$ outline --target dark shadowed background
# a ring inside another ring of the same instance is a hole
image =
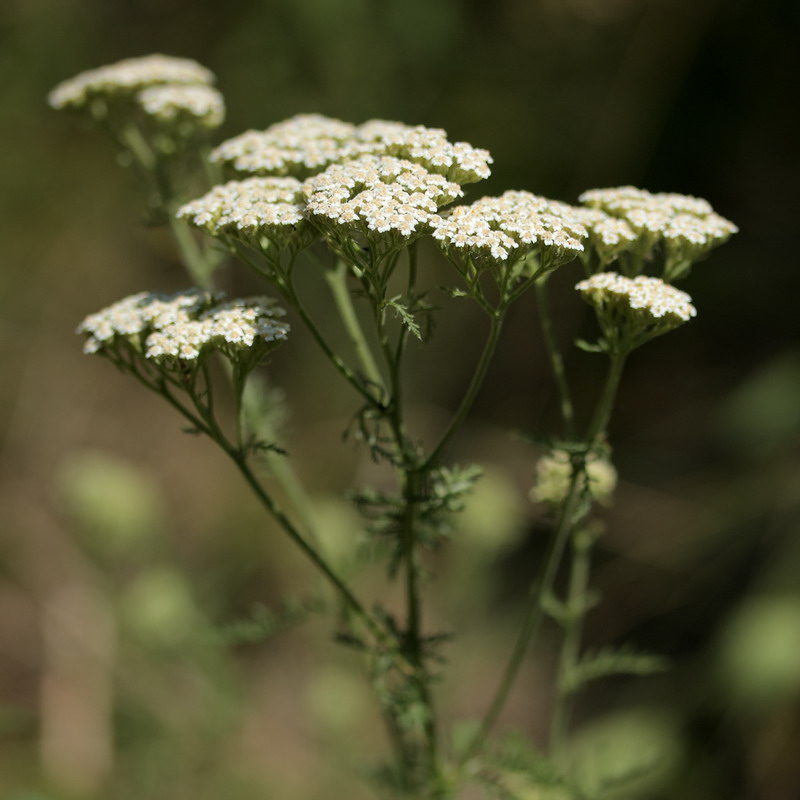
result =
[[[800,4],[789,0],[286,0],[144,0],[5,0],[0,9],[0,197],[4,252],[0,281],[0,797],[15,800],[328,798],[373,796],[354,777],[385,749],[378,717],[353,655],[332,643],[330,618],[301,610],[316,579],[267,523],[225,462],[206,442],[184,435],[172,411],[104,363],[84,356],[73,330],[83,316],[135,291],[177,289],[187,284],[167,235],[143,228],[136,189],[102,136],[46,106],[47,90],[79,71],[151,51],[191,57],[214,70],[229,110],[219,140],[305,111],[357,122],[376,117],[439,127],[494,154],[493,176],[469,191],[469,199],[515,187],[574,203],[583,189],[626,184],[705,197],[741,230],[682,283],[699,309],[696,320],[635,354],[625,378],[611,432],[621,484],[598,552],[594,581],[604,601],[588,618],[587,647],[626,641],[669,657],[672,669],[654,678],[599,682],[578,706],[576,722],[584,747],[600,740],[608,763],[656,759],[656,769],[629,791],[607,797],[700,800],[792,800],[800,795],[800,269],[797,256],[798,115]],[[556,411],[531,297],[516,307],[488,383],[451,457],[484,463],[488,475],[464,521],[465,532],[434,560],[440,580],[430,587],[429,628],[456,631],[440,694],[446,720],[468,720],[481,714],[514,634],[532,565],[542,551],[544,523],[527,499],[537,453],[511,433],[547,429]],[[299,331],[276,355],[268,374],[287,397],[286,446],[340,545],[355,527],[342,490],[369,477],[367,458],[339,436],[357,405]],[[481,331],[467,308],[441,297],[445,311],[431,347],[417,356],[418,424],[426,432],[457,402],[476,359]],[[501,725],[541,741],[549,706],[551,659],[545,646],[529,665]],[[559,334],[565,342],[592,329],[571,288],[579,274],[573,265],[553,277]],[[595,355],[571,356],[581,396],[592,397],[602,365]],[[378,571],[361,579],[362,589],[392,597]],[[253,289],[241,271],[229,267],[222,280],[229,288]],[[421,262],[435,277],[444,268],[430,250]]]

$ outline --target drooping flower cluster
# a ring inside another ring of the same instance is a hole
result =
[[[215,128],[221,125],[225,117],[225,107],[223,98],[219,91],[208,85],[185,85],[172,84],[153,86],[143,90],[137,96],[137,102],[145,113],[155,118],[162,123],[174,123],[188,120],[207,128]]]
[[[696,310],[689,295],[658,278],[642,276],[631,278],[612,272],[597,274],[576,284],[576,288],[584,299],[595,308],[604,337],[604,344],[614,352],[628,351],[650,339],[674,328],[696,316]]]
[[[583,193],[579,198],[585,205],[625,221],[637,236],[628,249],[630,256],[623,260],[624,271],[631,276],[643,270],[644,261],[660,254],[658,250],[663,249],[663,278],[669,282],[685,275],[693,263],[704,257],[710,250],[726,241],[738,229],[733,223],[714,212],[710,204],[704,199],[673,193],[654,193],[628,186],[614,188],[594,189]]]
[[[286,338],[290,326],[278,318],[285,313],[268,298],[258,297],[224,302],[220,293],[194,289],[173,294],[143,292],[129,297],[85,318],[78,328],[78,332],[89,334],[83,351],[108,355],[117,361],[124,351],[129,356],[141,356],[167,368],[174,366],[183,367],[216,350],[227,356],[232,362],[253,365],[279,342]]]
[[[430,230],[438,219],[437,210],[464,194],[459,185],[412,162],[388,156],[363,156],[352,161],[332,165],[323,172],[308,179],[303,187],[307,202],[306,214],[325,234],[335,248],[349,247],[356,256],[352,243],[353,236],[367,241],[378,257],[406,245],[414,238]]]
[[[178,217],[203,230],[234,245],[239,241],[278,259],[284,247],[293,253],[310,243],[315,233],[304,216],[304,197],[300,181],[291,177],[256,178],[217,185],[205,195],[181,207],[177,213]]]
[[[222,143],[211,154],[212,161],[226,164],[239,173],[265,175],[293,175],[301,178],[318,173],[330,165],[369,155],[389,155],[419,164],[430,172],[439,174],[459,184],[474,182],[489,176],[492,159],[488,151],[476,148],[464,142],[450,143],[444,130],[378,120],[372,120],[359,126],[314,114],[304,114],[276,124],[264,131],[249,131]]]
[[[84,72],[59,84],[50,92],[48,99],[51,106],[57,109],[86,107],[95,98],[107,99],[116,96],[132,96],[149,87],[168,84],[187,85],[209,85],[214,83],[214,75],[207,69],[191,59],[178,58],[159,54],[155,54],[142,57],[126,59],[116,63]]]
[[[509,191],[498,197],[484,197],[469,205],[459,206],[435,219],[433,235],[442,249],[463,273],[486,268],[494,269],[501,274],[513,275],[512,266],[531,257],[530,273],[534,274],[568,262],[583,250],[582,240],[589,235],[571,206],[522,191]]]
[[[562,505],[568,494],[572,476],[572,464],[570,454],[564,450],[554,449],[540,458],[536,465],[536,480],[529,497],[535,502],[557,509]],[[617,471],[609,460],[596,453],[589,453],[586,459],[581,481],[581,491],[591,496],[592,500],[604,505],[610,505],[617,482]]]

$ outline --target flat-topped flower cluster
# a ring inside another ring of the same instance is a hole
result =
[[[215,128],[221,125],[225,117],[225,105],[221,94],[211,86],[203,85],[189,85],[165,84],[150,87],[141,91],[137,96],[137,100],[144,112],[164,123],[171,123],[186,117],[190,117],[204,127]]]
[[[270,279],[291,268],[297,254],[318,236],[357,270],[379,270],[383,287],[401,250],[421,235],[430,235],[468,283],[468,289],[485,305],[480,275],[490,269],[501,293],[512,299],[547,271],[578,257],[590,277],[576,287],[595,308],[605,332],[627,314],[648,336],[686,321],[697,314],[688,296],[668,285],[738,229],[702,199],[673,193],[654,193],[628,186],[584,191],[578,207],[517,190],[446,209],[465,194],[462,187],[490,176],[491,153],[465,142],[451,142],[443,129],[373,119],[359,125],[317,114],[301,114],[260,131],[250,130],[215,147],[209,158],[240,175],[179,208],[176,217],[217,238]],[[155,55],[123,61],[83,73],[57,86],[48,97],[53,107],[91,110],[98,101],[108,114],[131,103],[155,123],[182,136],[178,123],[192,120],[186,130],[206,130],[222,123],[225,107],[210,71],[190,59]],[[195,358],[214,341],[236,344],[223,329],[216,298],[185,293],[173,296],[137,295],[86,319],[80,329],[89,334],[87,352],[100,351],[114,336],[148,334],[142,346],[147,358]],[[227,322],[237,315],[255,327],[249,341],[285,335],[285,325],[275,322],[275,310],[254,302],[229,307]],[[184,317],[169,323],[167,309],[178,309]],[[251,260],[252,250],[261,255],[264,266]],[[642,276],[661,269],[661,280]]]
[[[489,177],[492,158],[488,152],[463,142],[450,143],[444,130],[381,120],[371,120],[359,126],[315,114],[304,114],[276,124],[263,131],[248,131],[223,143],[211,152],[211,160],[228,166],[238,173],[264,175],[292,175],[303,178],[321,171],[330,165],[369,155],[378,156],[387,155],[419,164],[430,172],[439,174],[459,184],[471,183]]]
[[[697,312],[688,294],[655,277],[639,276],[631,278],[612,272],[596,274],[578,283],[576,288],[584,299],[595,308],[604,339],[600,345],[615,352],[624,352],[632,350],[652,338],[673,329],[695,317]]]
[[[196,362],[206,353],[216,349],[233,359],[242,351],[256,349],[264,353],[274,344],[286,339],[290,326],[280,318],[285,312],[269,298],[261,297],[224,301],[221,293],[194,289],[172,294],[143,292],[128,297],[84,319],[77,331],[88,335],[84,349],[88,353],[113,354],[117,346],[130,347],[135,352],[155,362]]]
[[[310,218],[325,228],[332,224],[366,233],[370,231],[380,233],[395,231],[405,238],[426,230],[436,221],[439,208],[462,196],[463,192],[459,185],[410,161],[396,157],[366,155],[349,162],[331,165],[322,173],[307,180],[303,188],[306,199],[306,211]]]
[[[633,279],[611,272],[597,274],[578,283],[576,287],[589,302],[596,304],[623,299],[631,309],[639,310],[655,319],[672,316],[683,322],[687,321],[697,315],[689,295],[657,278],[644,276],[638,276]]]
[[[148,56],[126,59],[117,63],[86,71],[61,83],[50,92],[48,100],[53,108],[87,112],[106,117],[116,105],[131,103],[148,117],[157,122],[170,124],[188,119],[205,128],[216,128],[224,121],[225,109],[223,97],[213,86],[216,78],[211,71],[190,59],[154,54]]]
[[[633,274],[641,270],[645,261],[651,259],[659,246],[664,250],[663,278],[671,281],[686,274],[691,264],[701,259],[713,248],[723,243],[739,230],[733,223],[714,212],[710,204],[704,199],[673,193],[653,193],[630,186],[589,190],[580,195],[581,202],[603,216],[587,217],[587,226],[606,244],[606,253],[614,257],[629,251],[637,258],[625,260],[628,271]],[[603,237],[604,231],[608,231],[608,217],[614,218],[618,241],[611,241]],[[612,259],[601,257],[601,266]]]
[[[589,235],[572,206],[521,191],[508,191],[499,197],[485,197],[469,205],[457,207],[439,217],[434,226],[433,237],[447,253],[471,257],[478,260],[516,261],[533,253],[551,249],[555,253],[566,253],[568,261],[583,250],[582,240]]]
[[[182,218],[214,235],[237,232],[253,235],[273,236],[292,231],[305,224],[303,187],[300,181],[291,177],[275,177],[263,178],[255,177],[240,181],[230,181],[225,184],[216,186],[204,196],[182,206],[176,214]]]

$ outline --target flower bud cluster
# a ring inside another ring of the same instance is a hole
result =
[[[261,357],[275,344],[287,337],[289,325],[278,318],[285,313],[268,298],[257,297],[223,302],[221,293],[198,290],[190,290],[173,294],[141,293],[131,296],[85,318],[77,332],[89,334],[84,349],[85,353],[101,353],[113,355],[118,345],[128,346],[135,353],[162,365],[196,362],[205,354],[217,349],[234,361],[242,358],[249,362]]]
[[[357,159],[328,167],[324,172],[307,179],[303,188],[307,201],[306,212],[310,219],[325,232],[339,238],[343,233],[360,234],[375,245],[381,243],[400,246],[430,229],[438,219],[437,213],[440,207],[460,197],[463,193],[459,185],[412,162],[388,156],[363,156]]]
[[[542,267],[551,267],[570,260],[583,250],[582,240],[589,234],[572,207],[522,191],[509,191],[498,197],[485,197],[469,205],[459,206],[437,218],[434,225],[433,236],[445,252],[458,264],[466,258],[471,259],[479,266],[489,262],[515,262],[532,255],[539,255]]]
[[[607,345],[616,351],[633,349],[654,336],[667,332],[697,315],[689,295],[658,278],[642,276],[631,278],[612,272],[597,274],[576,284],[576,288],[587,302],[595,308]]]
[[[217,237],[238,239],[257,247],[259,238],[265,237],[277,247],[302,247],[309,242],[313,232],[304,215],[304,199],[301,182],[292,177],[254,178],[241,181],[233,181],[213,187],[207,194],[181,207],[177,212],[177,216]]]
[[[492,159],[488,151],[475,148],[464,142],[450,143],[444,130],[378,120],[372,120],[359,126],[314,114],[305,114],[276,124],[264,131],[249,131],[224,142],[212,151],[210,160],[228,165],[239,173],[266,175],[294,175],[301,178],[318,173],[330,165],[367,155],[388,155],[418,164],[432,173],[439,174],[459,184],[474,182],[489,176]]]
[[[531,500],[556,509],[560,508],[569,492],[573,468],[569,452],[559,449],[554,449],[540,458],[536,465],[536,481],[530,492]],[[617,471],[609,460],[596,453],[588,453],[582,477],[582,491],[589,494],[593,500],[603,505],[610,505],[617,482]]]
[[[673,280],[686,274],[691,265],[705,256],[710,250],[726,241],[738,229],[733,223],[714,212],[710,204],[705,199],[673,193],[654,193],[628,186],[594,190],[583,192],[579,199],[588,206],[624,221],[635,234],[636,240],[627,248],[640,257],[633,271],[641,271],[644,259],[651,258],[657,245],[664,248],[664,279]],[[601,255],[601,265],[610,262]]]

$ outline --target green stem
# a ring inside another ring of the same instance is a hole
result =
[[[415,527],[415,507],[417,502],[419,473],[408,469],[403,476],[403,489],[404,509],[400,533],[405,565],[407,621],[406,640],[407,656],[414,668],[413,679],[427,712],[425,727],[427,775],[435,775],[438,769],[438,735],[435,709],[428,685],[428,675],[424,660],[422,641],[422,626],[421,603],[417,557],[417,541]]]
[[[216,262],[201,247],[187,224],[175,216],[177,208],[173,190],[164,165],[137,126],[129,123],[120,130],[119,135],[122,142],[130,151],[144,174],[149,175],[152,179],[158,204],[165,215],[186,267],[194,283],[204,289],[212,288],[211,278]]]
[[[385,640],[385,634],[375,622],[361,603],[321,555],[302,535],[276,503],[263,488],[247,464],[242,454],[229,446],[226,442],[217,442],[233,461],[262,504],[305,555],[327,579],[356,617],[360,619],[367,629],[380,641]]]
[[[556,687],[557,697],[551,724],[551,750],[556,761],[563,766],[565,759],[572,693],[567,684],[567,679],[574,671],[578,663],[581,637],[587,609],[586,602],[590,571],[590,556],[591,540],[588,535],[579,532],[573,538],[573,557],[566,606],[567,612],[564,624],[564,632],[559,661]]]
[[[612,412],[620,380],[628,352],[610,354],[610,364],[605,383],[593,416],[588,428],[584,441],[589,448],[596,444],[598,439],[604,435]]]
[[[425,460],[422,467],[427,468],[433,465],[454,434],[464,421],[472,406],[484,381],[497,346],[505,314],[505,308],[491,312],[491,320],[489,332],[481,355],[469,385],[458,408],[446,429],[435,446]]]
[[[541,325],[547,351],[555,379],[559,397],[559,402],[565,437],[570,440],[574,435],[574,412],[570,389],[567,379],[563,358],[555,336],[546,285],[546,278],[543,277],[534,284]]]
[[[164,211],[168,219],[168,223],[186,268],[195,284],[204,289],[213,289],[212,274],[216,263],[209,258],[208,251],[201,247],[187,224],[176,217],[174,204],[170,202],[165,202]]]
[[[381,396],[385,396],[385,387],[383,378],[376,364],[355,311],[347,285],[348,266],[344,261],[339,260],[334,268],[326,270],[325,275],[331,290],[338,311],[362,369],[368,381],[380,390]]]
[[[491,732],[504,707],[528,649],[536,637],[544,615],[543,601],[546,596],[551,593],[563,552],[570,535],[573,520],[580,496],[580,477],[583,473],[581,469],[573,467],[568,493],[563,506],[558,526],[554,535],[540,575],[531,585],[528,601],[519,633],[512,652],[498,687],[478,732],[465,753],[462,763],[476,755]]]
[[[347,381],[367,402],[371,407],[380,407],[380,402],[369,389],[361,378],[334,352],[300,300],[290,278],[278,285],[287,301],[301,318],[312,337],[328,359],[339,372]],[[382,392],[382,384],[377,384],[377,388]]]

